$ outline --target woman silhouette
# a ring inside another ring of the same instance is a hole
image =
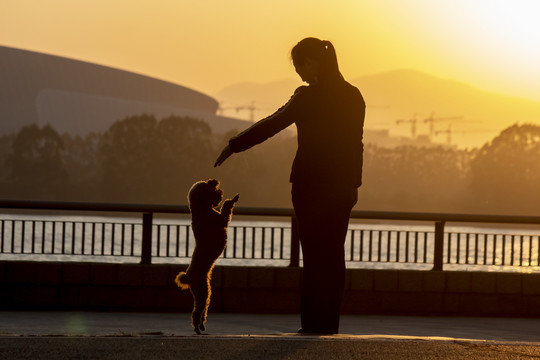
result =
[[[301,306],[301,333],[334,334],[339,332],[340,309],[345,279],[345,266],[344,245],[350,213],[357,200],[357,188],[361,185],[363,157],[363,128],[365,113],[365,102],[359,90],[344,80],[339,70],[335,49],[331,43],[314,38],[305,38],[292,48],[291,55],[295,69],[304,82],[310,85],[298,87],[288,102],[272,115],[259,121],[246,130],[231,139],[218,158],[214,166],[219,166],[232,154],[246,150],[262,142],[295,122],[297,129],[298,146],[290,177],[292,184],[292,200],[298,224],[303,257],[303,272]]]

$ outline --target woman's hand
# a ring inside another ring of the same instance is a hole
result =
[[[222,151],[215,163],[214,166],[215,167],[219,166],[229,157],[233,154],[232,150],[230,148],[228,144]]]

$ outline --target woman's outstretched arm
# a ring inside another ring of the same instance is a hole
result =
[[[244,151],[264,141],[292,124],[298,116],[303,102],[300,95],[307,87],[303,86],[298,88],[288,102],[273,114],[259,121],[236,136],[230,139],[228,144],[222,151],[215,163],[214,167],[219,166],[229,157],[234,153]]]

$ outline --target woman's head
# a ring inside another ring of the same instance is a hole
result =
[[[291,52],[291,57],[296,70],[303,80],[311,84],[321,81],[325,81],[342,78],[338,65],[335,49],[330,41],[322,40],[310,37],[302,40],[294,46]]]

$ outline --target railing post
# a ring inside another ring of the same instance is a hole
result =
[[[291,218],[291,241],[290,262],[289,267],[299,267],[300,240],[298,227],[296,215]]]
[[[142,237],[141,260],[141,264],[151,264],[152,240],[153,213],[143,213],[143,220]]]
[[[434,265],[432,269],[434,271],[443,271],[443,261],[444,239],[444,233],[445,221],[437,221],[435,222],[434,257]]]

